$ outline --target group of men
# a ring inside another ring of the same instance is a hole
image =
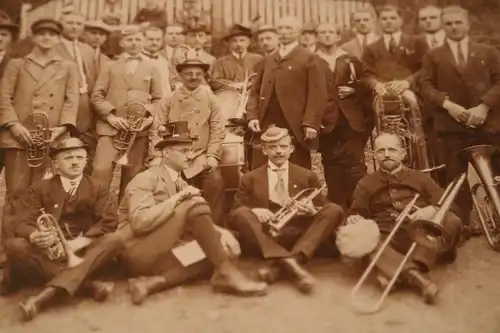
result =
[[[175,35],[179,27],[125,26],[120,31],[121,54],[111,61],[98,52],[107,27],[95,22],[85,25],[80,13],[65,13],[60,21],[42,18],[31,25],[33,48],[25,57],[7,60],[0,88],[0,147],[3,151],[7,195],[3,223],[3,243],[8,258],[7,275],[29,276],[45,283],[43,291],[19,304],[25,319],[32,319],[58,295],[86,291],[98,301],[104,301],[112,291],[113,283],[96,280],[101,269],[117,258],[130,277],[129,288],[133,303],[141,304],[148,295],[211,274],[211,283],[216,290],[249,296],[266,294],[267,286],[286,277],[303,293],[313,292],[315,279],[304,267],[316,252],[329,251],[339,226],[374,219],[383,238],[389,235],[396,218],[418,192],[420,208],[437,205],[444,191],[427,175],[404,166],[406,147],[398,135],[384,132],[373,141],[373,154],[380,168],[367,176],[363,149],[374,128],[371,93],[400,95],[411,103],[418,103],[415,95],[422,98],[426,130],[437,133],[436,144],[446,150],[447,174],[449,181],[465,170],[466,164],[456,156],[466,146],[477,143],[495,143],[498,129],[494,110],[500,103],[500,56],[494,48],[470,41],[468,13],[460,7],[439,8],[429,7],[419,10],[419,19],[428,30],[425,37],[402,34],[402,17],[398,8],[386,5],[377,12],[383,35],[375,35],[375,17],[371,10],[360,10],[351,14],[356,37],[341,47],[339,27],[326,23],[304,30],[296,18],[288,17],[278,20],[275,27],[262,26],[255,32],[241,25],[233,26],[226,37],[231,53],[217,60],[202,49],[209,33],[204,26],[193,26],[184,31],[186,43],[170,49],[163,44],[165,33]],[[252,140],[250,171],[241,176],[232,209],[226,208],[224,179],[220,168],[225,132],[222,111],[214,93],[224,89],[249,90],[245,122]],[[435,303],[439,288],[425,275],[437,261],[454,259],[463,224],[467,225],[471,208],[469,191],[463,186],[457,206],[447,213],[443,226],[451,241],[451,249],[419,247],[402,273],[401,281],[418,287],[427,303]],[[383,286],[394,275],[401,258],[413,244],[408,229],[399,233],[377,265],[379,281]],[[255,252],[270,265],[259,270],[255,282],[237,269],[233,261],[242,251]],[[314,191],[315,196],[302,195],[304,190],[320,190],[319,178],[311,169],[311,150],[320,150],[329,195]],[[124,153],[130,162],[122,167],[117,206],[109,197],[109,187],[113,177],[114,164]],[[0,47],[17,33],[18,27],[6,19],[0,23]],[[47,114],[48,129],[30,128],[26,121],[35,111]],[[50,153],[42,167],[28,167],[27,159],[32,149]],[[253,37],[263,52],[254,55],[247,51]],[[124,151],[117,149],[117,142],[133,133]],[[47,179],[40,179],[49,165],[57,175]],[[256,73],[249,88],[242,84],[250,72]],[[48,137],[41,142],[33,140],[41,129]],[[85,28],[86,38],[95,48],[79,41]]]

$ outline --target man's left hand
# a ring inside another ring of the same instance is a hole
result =
[[[211,172],[215,171],[219,164],[218,160],[215,158],[211,156],[207,157],[203,168],[209,172]]]
[[[395,95],[400,95],[411,87],[408,81],[404,80],[396,80],[388,83],[387,85],[389,92]]]
[[[316,138],[318,133],[317,130],[311,127],[306,126],[303,128],[304,134],[304,140],[312,140]]]
[[[218,228],[218,232],[220,233],[220,239],[222,246],[226,252],[230,257],[230,258],[235,259],[239,257],[241,253],[241,250],[239,242],[237,240],[231,232],[227,230],[222,228]]]
[[[409,103],[412,107],[418,107],[418,102],[415,94],[410,90],[405,90],[402,94],[403,99]]]
[[[470,127],[477,127],[483,125],[486,120],[489,111],[489,107],[483,104],[481,104],[473,108],[468,109],[468,110],[470,114],[467,122],[467,126]]]
[[[65,126],[58,126],[60,127],[55,127],[50,129],[51,133],[51,136],[48,142],[48,144],[50,144],[52,143],[65,133],[66,133],[67,129]]]
[[[303,216],[313,216],[317,214],[317,210],[314,206],[312,201],[310,200],[304,199],[295,202],[296,206],[298,209],[298,215]]]
[[[68,244],[71,250],[75,253],[85,248],[90,245],[93,241],[93,239],[88,237],[81,236],[74,239],[68,241]]]
[[[338,89],[338,94],[341,99],[343,99],[355,93],[355,89],[351,87],[347,86],[339,86]]]

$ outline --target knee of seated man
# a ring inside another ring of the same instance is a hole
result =
[[[188,219],[198,217],[204,215],[211,215],[211,210],[208,204],[203,200],[190,200],[187,204],[186,210],[187,212],[187,217]]]
[[[243,206],[235,209],[230,212],[228,216],[228,223],[230,227],[234,227],[233,226],[238,224],[243,220],[245,220],[245,217],[249,216],[249,214],[253,214],[250,208]]]
[[[15,258],[22,257],[28,253],[34,252],[33,251],[33,245],[27,240],[23,238],[13,238],[5,240],[4,245],[4,249],[7,255],[11,258]]]
[[[319,212],[321,214],[330,217],[332,221],[332,223],[336,222],[337,223],[341,223],[344,218],[344,211],[342,207],[334,203],[330,202],[329,202],[322,207]]]

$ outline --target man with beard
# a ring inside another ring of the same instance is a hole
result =
[[[239,233],[243,249],[256,250],[265,259],[271,261],[270,269],[260,269],[259,273],[262,279],[270,284],[286,276],[292,279],[298,289],[304,293],[312,292],[315,282],[315,278],[301,266],[307,262],[324,242],[332,238],[334,232],[343,220],[343,210],[338,206],[330,202],[320,193],[311,200],[303,197],[293,202],[293,207],[298,209],[297,214],[280,230],[280,234],[275,237],[265,231],[267,224],[277,222],[275,213],[301,191],[305,189],[315,190],[321,187],[319,180],[314,172],[289,162],[289,158],[294,148],[287,130],[283,128],[271,127],[261,136],[262,150],[268,159],[267,164],[262,166],[243,175],[235,197],[235,209],[230,214],[229,225]]]
[[[356,36],[352,39],[341,46],[345,50],[359,59],[363,59],[362,58],[367,46],[377,41],[380,37],[376,34],[375,29],[375,22],[376,18],[374,13],[372,9],[368,8],[364,8],[356,11],[351,14],[351,25],[353,26]]]
[[[353,195],[353,202],[348,214],[347,223],[352,224],[362,223],[369,218],[377,224],[383,241],[393,229],[396,219],[416,194],[420,194],[414,206],[421,208],[408,216],[409,220],[413,221],[420,218],[427,218],[437,211],[438,204],[444,192],[432,179],[428,174],[407,168],[402,163],[406,153],[398,135],[383,133],[374,140],[374,155],[379,164],[380,168],[373,173],[366,176],[358,183]],[[447,212],[442,225],[445,231],[449,234],[451,242],[451,249],[444,249],[440,247],[433,249],[418,245],[405,266],[400,276],[400,282],[419,289],[426,303],[431,304],[435,302],[439,291],[437,286],[425,275],[440,261],[455,259],[458,242],[461,229],[461,221],[451,212]],[[402,226],[379,259],[376,265],[379,283],[385,288],[388,282],[394,275],[404,256],[413,242],[408,228],[411,222]],[[339,230],[337,243],[350,245],[357,239],[351,234],[352,239],[347,239],[348,235]],[[338,247],[343,253],[343,246]],[[361,228],[359,232],[366,232]]]
[[[170,97],[171,93],[169,64],[167,60],[163,55],[161,51],[163,43],[164,35],[163,30],[159,27],[153,25],[148,27],[144,30],[145,42],[144,40],[143,54],[151,60],[154,64],[158,72],[161,76],[161,83],[163,90],[163,99]]]
[[[85,22],[83,37],[83,40],[95,50],[95,54],[94,58],[96,63],[96,69],[98,73],[110,59],[103,53],[101,48],[106,42],[109,36],[112,31],[111,27],[101,21],[95,21],[89,21]]]
[[[251,42],[252,34],[250,29],[236,23],[231,29],[228,35],[224,37],[224,41],[228,42],[231,54],[220,58],[215,61],[211,70],[211,80],[214,91],[226,89],[234,89],[240,92],[244,89],[249,88],[243,86],[244,82],[246,76],[254,72],[254,66],[263,58],[261,55],[247,52]]]
[[[370,91],[368,87],[362,84],[362,80],[370,73],[367,67],[356,57],[337,47],[340,37],[340,30],[334,24],[320,24],[317,29],[319,51],[318,49],[317,54],[328,63],[334,77],[335,103],[340,112],[336,113],[336,117],[329,132],[325,129],[320,136],[320,148],[326,183],[328,187],[328,196],[329,200],[347,209],[349,205],[349,201],[357,183],[366,173],[364,149],[373,127],[373,117],[370,105]]]
[[[182,86],[175,91],[171,98],[167,100],[155,118],[155,122],[150,131],[150,156],[154,157],[151,165],[161,164],[162,154],[154,149],[154,145],[161,140],[162,133],[159,128],[170,122],[187,121],[192,138],[196,139],[193,145],[194,156],[191,165],[183,170],[182,173],[189,183],[203,190],[203,196],[208,203],[212,212],[215,224],[223,225],[225,210],[225,183],[219,165],[221,154],[221,146],[224,134],[224,128],[221,121],[221,111],[215,96],[207,85],[203,84],[209,65],[201,62],[196,56],[195,52],[188,52],[187,60],[183,63],[176,66],[182,81]]]
[[[471,41],[469,35],[470,26],[468,13],[465,9],[451,6],[443,9],[442,21],[447,38],[443,45],[432,50],[428,53],[424,61],[421,80],[423,98],[432,106],[431,110],[434,120],[434,126],[438,139],[438,146],[442,154],[443,161],[446,165],[446,180],[450,181],[467,169],[467,160],[459,158],[461,150],[474,145],[490,144],[499,147],[500,119],[498,111],[500,107],[500,54],[495,47]],[[469,216],[473,205],[471,194],[468,185],[462,187],[457,197],[457,202],[460,208],[460,217],[466,226],[471,227]],[[494,174],[498,174],[496,163],[492,163]]]
[[[302,30],[300,36],[298,40],[300,45],[309,51],[313,53],[317,52],[317,40],[316,29],[317,25],[313,23],[306,23],[302,28]]]
[[[260,25],[255,33],[255,37],[258,46],[264,56],[268,56],[274,52],[278,49],[279,41],[278,35],[276,29],[271,25]]]
[[[310,149],[317,149],[318,139],[318,133],[328,100],[326,84],[326,76],[320,61],[317,56],[299,45],[298,41],[301,31],[300,23],[296,18],[288,17],[279,20],[276,26],[280,39],[280,47],[278,52],[267,57],[256,68],[257,75],[254,80],[246,108],[249,129],[256,134],[266,130],[272,124],[280,127],[287,128],[298,142],[291,156],[291,162],[306,168],[311,168],[311,160]],[[266,160],[265,156],[255,148],[252,158],[252,169],[265,164]]]

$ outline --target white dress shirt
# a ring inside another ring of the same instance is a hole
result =
[[[284,181],[285,193],[289,193],[288,189],[289,167],[289,161],[285,162],[281,167],[278,167],[270,161],[268,161],[268,179],[269,197],[271,201],[278,203],[282,202],[285,198],[275,198],[275,188],[278,182],[278,174],[277,170],[284,170],[282,175]]]
[[[433,34],[426,33],[426,40],[429,46],[432,47],[438,47],[443,45],[446,38],[446,34],[445,34],[444,30],[439,30],[439,31]],[[433,45],[433,41],[434,37],[437,43],[436,45]]]
[[[73,187],[71,184],[71,182],[75,182],[76,183],[75,188],[75,192],[76,190],[80,184],[83,177],[83,174],[78,177],[73,179],[71,179],[67,178],[61,175],[60,177],[62,185],[65,191],[68,193]]]
[[[331,71],[333,72],[334,71],[336,66],[336,62],[339,57],[343,55],[348,54],[347,52],[339,48],[338,48],[332,53],[327,53],[320,49],[315,53],[327,62]]]
[[[465,38],[458,42],[450,39],[449,38],[446,40],[453,54],[455,61],[457,65],[459,64],[458,57],[458,46],[459,42],[464,56],[464,58],[466,63],[468,58],[469,44],[469,37],[465,37]]]
[[[392,34],[385,34],[385,32],[383,36],[385,45],[388,51],[389,50],[389,46],[391,38],[393,36],[397,47],[400,43],[402,32],[400,31],[398,31]]]
[[[294,42],[284,45],[285,44],[280,44],[278,51],[278,53],[281,58],[285,57],[294,49],[299,45],[298,41],[294,41]]]

